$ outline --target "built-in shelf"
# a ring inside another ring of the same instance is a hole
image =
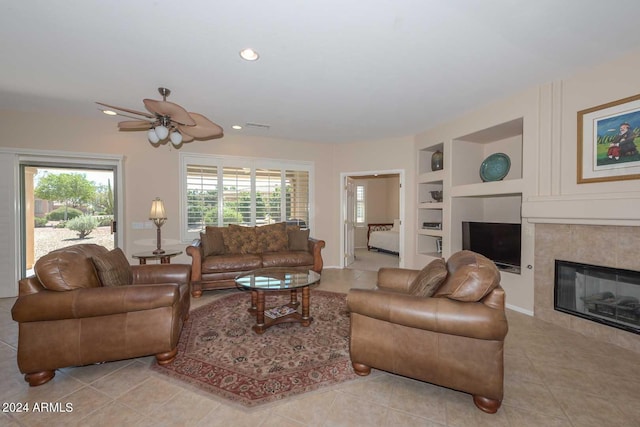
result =
[[[419,203],[418,206],[419,209],[428,209],[439,210],[443,209],[444,203],[442,202],[426,202],[424,203]]]
[[[440,143],[417,143],[417,222],[416,250],[418,254],[433,257],[447,256],[462,248],[462,221],[510,222],[521,222],[522,196],[524,192],[523,165],[523,118],[515,118],[493,126],[453,138]],[[479,169],[487,157],[496,153],[502,153],[508,156],[510,164],[509,172],[499,181],[483,182]],[[435,171],[431,169],[431,157],[437,150],[444,153],[443,169]],[[440,229],[421,228],[424,223],[440,223]],[[439,202],[432,196],[432,191],[442,191],[443,201]]]
[[[451,188],[451,197],[487,196],[494,195],[506,195],[522,193],[523,189],[523,179],[512,179],[514,180],[502,181],[485,182],[463,185],[455,186]]]
[[[418,234],[424,235],[426,236],[441,237],[443,236],[443,232],[442,230],[434,229],[418,229]]]
[[[442,171],[433,171],[431,164],[432,157],[435,152],[444,150],[444,143],[438,143],[418,150],[418,174],[421,175],[427,173],[438,172]]]
[[[418,177],[418,183],[438,183],[442,184],[444,179],[445,173],[444,175],[444,170],[438,170],[440,171],[429,172],[420,174]]]

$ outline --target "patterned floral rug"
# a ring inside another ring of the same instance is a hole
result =
[[[250,304],[250,293],[243,292],[227,296],[192,311],[180,337],[177,358],[171,363],[162,367],[154,362],[153,369],[235,402],[250,407],[278,400],[356,378],[351,366],[348,349],[350,320],[346,305],[346,295],[327,291],[311,290],[311,314],[313,321],[308,328],[296,323],[285,323],[273,326],[260,336],[251,329],[256,318],[247,311]],[[267,307],[288,303],[289,293],[266,293]]]

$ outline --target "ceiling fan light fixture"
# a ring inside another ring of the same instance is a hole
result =
[[[149,130],[147,134],[149,142],[154,143],[154,144],[159,142],[160,140],[157,135],[154,129],[153,128]]]
[[[183,139],[181,133],[177,132],[178,131],[173,131],[172,133],[171,131],[170,138],[171,142],[174,146],[178,146],[182,141]]]
[[[203,115],[193,112],[189,112],[179,105],[166,100],[171,91],[162,87],[158,89],[162,97],[161,101],[150,99],[142,99],[148,112],[119,107],[99,102],[95,102],[101,106],[100,110],[105,113],[126,117],[133,119],[119,122],[117,127],[121,131],[145,131],[149,142],[154,145],[168,141],[177,148],[195,139],[200,140],[205,140],[224,137],[224,129]]]
[[[169,133],[169,131],[166,126],[160,125],[155,128],[155,133],[157,136],[159,140],[164,140],[168,137]]]
[[[255,61],[259,59],[259,55],[256,51],[251,48],[246,48],[241,50],[239,54],[244,60],[251,61]]]

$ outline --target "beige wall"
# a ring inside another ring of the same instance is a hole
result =
[[[334,146],[334,159],[333,163],[334,179],[332,186],[337,189],[335,211],[335,233],[332,237],[336,242],[340,242],[340,219],[339,192],[341,187],[340,182],[340,175],[362,175],[368,172],[380,172],[384,171],[403,172],[404,180],[404,203],[401,198],[401,206],[404,204],[404,249],[401,262],[406,267],[414,267],[410,264],[412,257],[412,252],[415,247],[416,195],[415,191],[416,171],[416,162],[414,148],[414,136],[384,139],[373,141],[364,141],[338,145]],[[398,212],[398,217],[402,217],[402,212]]]
[[[315,211],[312,220],[314,237],[327,240],[327,246],[323,252],[328,265],[337,264],[337,245],[331,239],[335,229],[336,188],[324,185],[326,178],[333,174],[332,146],[298,141],[291,141],[233,135],[231,131],[223,139],[189,143],[179,150],[168,146],[154,147],[147,142],[144,132],[118,132],[115,120],[100,116],[96,118],[57,116],[49,116],[11,111],[2,111],[0,115],[0,126],[3,130],[0,147],[11,147],[20,150],[53,150],[70,153],[72,152],[124,155],[124,209],[125,243],[121,245],[127,254],[149,249],[155,240],[154,230],[132,228],[132,222],[146,222],[152,198],[159,197],[164,200],[169,219],[162,228],[163,247],[183,248],[187,245],[181,241],[178,216],[179,198],[179,152],[310,161],[314,162],[315,185],[314,192]],[[190,262],[190,258],[183,254],[176,262]]]

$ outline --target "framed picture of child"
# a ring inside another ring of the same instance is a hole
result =
[[[640,179],[640,94],[601,105],[578,112],[577,171],[577,183],[585,183],[635,179]]]

